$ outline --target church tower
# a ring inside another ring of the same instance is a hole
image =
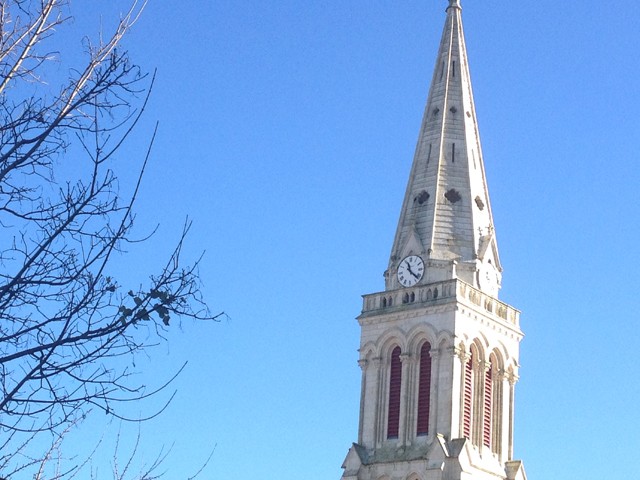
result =
[[[358,441],[351,447],[343,465],[343,480],[527,480],[522,462],[513,459],[514,386],[518,378],[519,343],[523,336],[519,326],[519,311],[497,299],[502,273],[487,186],[466,51],[459,0],[449,0],[445,23],[411,171],[385,278],[385,291],[363,296],[363,310],[358,319],[361,329],[360,360],[362,376]]]

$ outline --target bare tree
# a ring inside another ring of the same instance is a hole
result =
[[[132,240],[133,208],[151,149],[141,156],[135,187],[129,195],[121,195],[113,168],[116,157],[143,112],[154,80],[131,63],[120,43],[145,6],[136,1],[120,19],[112,36],[92,43],[85,39],[86,61],[80,69],[76,67],[54,88],[55,72],[50,66],[54,59],[58,70],[63,61],[61,54],[51,51],[55,34],[69,20],[64,0],[0,0],[0,233],[0,436],[0,446],[6,447],[29,432],[62,430],[94,408],[117,416],[119,402],[143,399],[153,393],[136,383],[126,362],[117,362],[118,357],[134,355],[164,336],[172,318],[214,319],[201,299],[196,265],[182,267],[179,261],[187,223],[176,247],[145,286],[126,287],[108,270],[115,255]],[[0,447],[0,472],[10,455]]]
[[[22,463],[14,464],[10,475],[29,473],[34,480],[68,480],[89,478],[93,480],[100,480],[99,471],[106,471],[107,477],[112,480],[156,480],[164,477],[167,472],[164,468],[165,462],[171,453],[171,448],[162,447],[157,453],[146,460],[139,458],[139,448],[141,444],[141,433],[139,427],[136,435],[132,434],[133,444],[122,452],[121,444],[122,434],[119,430],[114,436],[114,442],[110,462],[96,462],[100,465],[93,464],[94,457],[103,458],[103,438],[98,441],[90,454],[83,457],[75,455],[65,456],[63,443],[74,422],[63,431],[55,435],[53,440],[43,453],[34,458],[26,458]],[[186,477],[184,471],[180,477],[186,480],[194,480],[200,477],[212,459],[216,448],[215,444],[206,459],[200,463],[196,470]],[[4,476],[0,480],[7,480]]]

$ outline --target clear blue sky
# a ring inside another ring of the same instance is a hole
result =
[[[136,282],[170,249],[187,214],[195,222],[187,247],[189,259],[206,250],[201,269],[203,289],[213,311],[225,310],[231,319],[205,326],[188,322],[171,330],[170,341],[136,363],[144,383],[157,384],[186,359],[190,365],[174,384],[179,391],[167,413],[142,427],[142,454],[148,457],[162,445],[174,447],[165,464],[168,478],[184,478],[218,445],[203,478],[339,479],[341,461],[357,435],[360,383],[358,359],[360,295],[383,290],[383,280],[444,20],[445,0],[382,1],[198,0],[175,2],[152,0],[125,44],[134,60],[149,70],[158,67],[158,79],[144,122],[122,156],[119,173],[125,179],[157,119],[161,127],[137,212],[141,236],[160,222],[159,233],[143,247],[133,246],[126,263],[131,281]],[[640,39],[639,2],[463,0],[463,17],[488,180],[504,272],[501,299],[522,310],[521,379],[517,387],[515,451],[533,480],[631,478],[627,461],[640,449],[638,401],[640,386],[636,365],[640,333],[640,283],[637,266],[640,213],[638,46]],[[95,24],[101,12],[105,26],[127,0],[73,2],[77,30]],[[101,416],[73,436],[87,444],[104,421]]]

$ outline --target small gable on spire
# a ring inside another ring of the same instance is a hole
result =
[[[409,255],[421,255],[425,250],[421,240],[415,226],[413,226],[407,239],[406,243],[401,251],[400,259],[404,258]]]
[[[486,264],[487,263],[491,264],[495,267],[497,271],[502,272],[501,264],[499,258],[495,236],[492,229],[489,233],[480,237],[478,252],[477,256],[479,260]]]

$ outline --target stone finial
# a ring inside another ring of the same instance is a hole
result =
[[[449,0],[449,7],[447,8],[456,8],[461,9],[460,0]]]

